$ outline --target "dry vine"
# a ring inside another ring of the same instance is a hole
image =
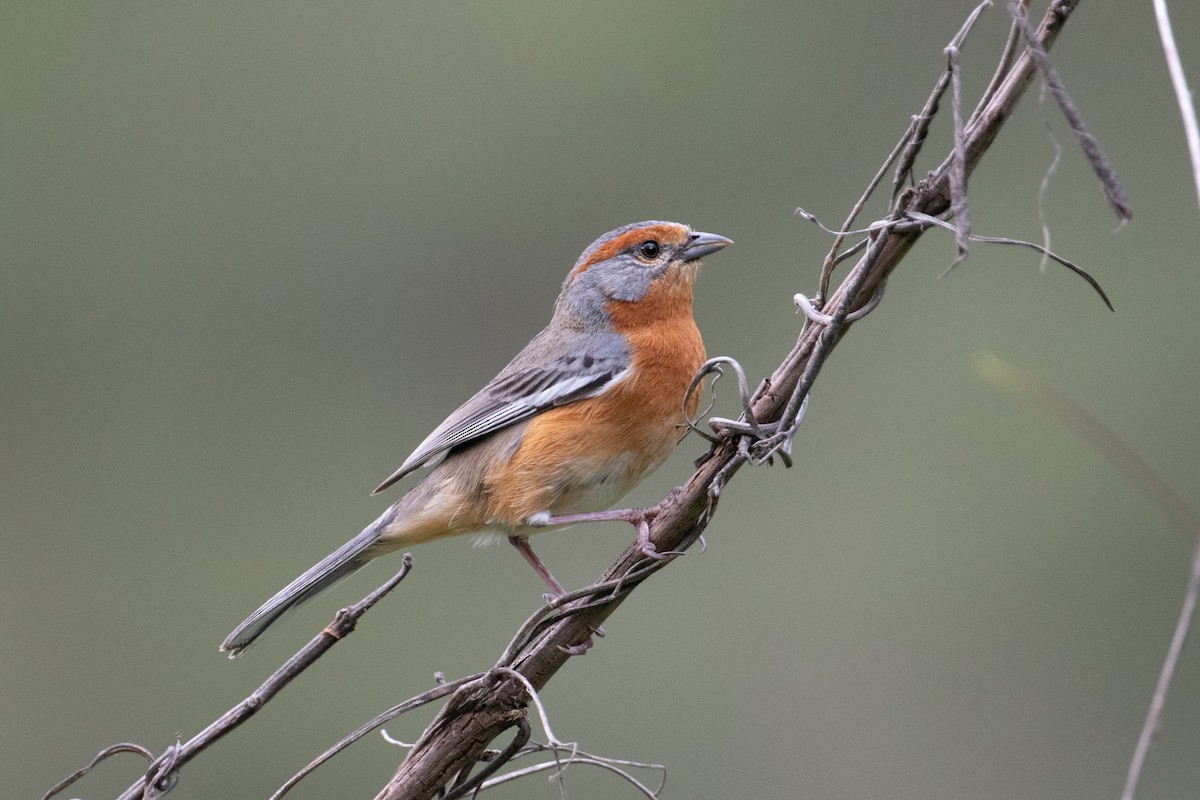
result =
[[[841,235],[826,260],[819,297],[824,297],[829,273],[848,254],[862,252],[856,265],[805,328],[789,354],[752,397],[747,414],[737,423],[717,425],[718,437],[690,480],[664,500],[651,526],[651,540],[660,551],[682,551],[696,541],[711,519],[722,487],[744,463],[788,453],[807,395],[824,361],[863,309],[875,301],[893,270],[923,232],[965,205],[965,183],[1039,70],[1053,87],[1047,53],[1079,0],[1053,1],[1036,30],[1027,22],[1023,4],[1009,4],[1014,17],[1013,32],[990,87],[962,127],[953,151],[928,177],[913,186],[896,190],[887,218],[869,227],[865,240],[841,254]],[[376,800],[432,798],[449,789],[449,797],[468,794],[496,770],[495,761],[514,751],[512,744],[473,778],[469,774],[495,740],[510,728],[518,728],[518,741],[528,728],[526,707],[535,695],[617,607],[637,583],[669,561],[646,564],[637,547],[631,547],[607,570],[596,586],[575,593],[558,608],[532,617],[491,672],[455,694],[419,740]],[[842,227],[847,232],[884,173],[900,158],[899,175],[909,174],[941,94],[955,79],[957,58],[949,58],[950,67],[921,114]],[[1120,218],[1129,215],[1120,186],[1098,146],[1087,152]],[[1067,112],[1074,131],[1093,145],[1077,112]],[[978,8],[951,45],[957,50],[979,12]],[[1063,109],[1074,109],[1064,90],[1054,93]]]
[[[490,671],[438,686],[383,713],[337,743],[278,791],[278,798],[311,771],[351,743],[409,709],[449,694],[449,699],[378,796],[380,800],[469,796],[482,789],[532,772],[590,763],[620,773],[644,796],[657,797],[659,792],[633,777],[631,769],[658,767],[598,758],[555,739],[537,693],[571,657],[586,652],[604,622],[642,581],[666,566],[698,540],[714,515],[722,489],[744,464],[764,462],[776,456],[789,465],[793,437],[806,408],[808,394],[825,360],[851,327],[880,301],[886,281],[918,238],[929,228],[948,225],[954,232],[960,261],[972,242],[1002,241],[1035,248],[1084,277],[1107,303],[1102,290],[1085,272],[1041,247],[1024,242],[988,239],[970,233],[966,182],[1036,75],[1042,75],[1088,156],[1119,219],[1129,215],[1120,184],[1056,74],[1047,53],[1080,0],[1053,0],[1036,29],[1026,17],[1027,2],[1008,1],[1013,24],[990,83],[970,115],[963,114],[959,74],[962,48],[974,22],[991,2],[979,4],[946,49],[947,66],[925,104],[845,220],[824,263],[815,302],[797,294],[796,303],[807,319],[796,342],[777,369],[751,395],[741,369],[733,359],[712,359],[693,386],[694,390],[707,374],[728,366],[737,374],[745,412],[738,421],[711,419],[710,450],[698,460],[695,474],[658,504],[650,526],[650,540],[665,558],[649,560],[635,543],[592,585],[562,596],[527,619]],[[231,727],[219,727],[220,720],[191,742],[169,748],[121,798],[156,797],[173,786],[180,766]],[[915,165],[942,97],[950,90],[955,138],[951,153],[923,180],[912,183]],[[885,218],[855,232],[855,221],[888,172],[895,171],[890,206]],[[269,680],[270,694],[255,694],[226,715],[235,726],[255,711],[298,670],[295,657]],[[543,752],[553,753],[552,761],[499,775],[511,758]],[[827,294],[836,266],[855,255],[859,259],[832,295]],[[530,704],[537,709],[547,744],[531,744]],[[490,748],[508,730],[513,738],[498,752]],[[99,759],[133,746],[118,746],[102,752]],[[335,635],[318,637],[328,650]],[[843,251],[848,236],[863,236]]]

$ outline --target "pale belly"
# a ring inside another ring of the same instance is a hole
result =
[[[632,455],[607,459],[603,465],[583,465],[564,476],[555,494],[556,498],[547,510],[553,515],[583,513],[608,509],[630,491],[651,471],[657,467],[657,463],[650,465],[648,469],[631,471]]]
[[[610,458],[600,465],[579,463],[560,475],[555,488],[554,499],[549,508],[535,515],[539,517],[586,513],[607,510],[613,506],[665,460],[668,451],[663,457],[649,463],[643,458],[637,459],[631,454],[624,457]],[[561,530],[570,526],[521,525],[511,526],[492,521],[488,526],[472,536],[473,543],[480,546],[488,545],[514,535],[525,537],[553,530]]]

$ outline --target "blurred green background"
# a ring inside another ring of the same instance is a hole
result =
[[[446,414],[495,373],[545,322],[562,277],[582,248],[607,229],[646,217],[678,220],[735,238],[737,246],[708,260],[695,307],[710,353],[737,356],[755,381],[773,368],[800,330],[790,296],[812,289],[829,238],[792,214],[801,205],[836,225],[925,98],[970,2],[918,3],[5,3],[0,10],[0,527],[0,760],[8,797],[34,797],[115,740],[161,748],[193,733],[244,695],[343,606],[391,575],[399,559],[376,564],[288,620],[238,662],[219,657],[216,644],[261,601],[376,516],[398,494],[366,496]],[[1190,545],[1085,442],[974,376],[969,357],[985,347],[1049,380],[1117,430],[1187,496],[1200,481],[1196,422],[1200,221],[1178,120],[1148,4],[1085,2],[1054,53],[1069,88],[1127,184],[1136,219],[1121,232],[1058,113],[1031,92],[970,184],[976,232],[1038,239],[1037,188],[1060,140],[1065,154],[1045,198],[1056,250],[1094,272],[1118,307],[1112,315],[1080,280],[1022,250],[977,246],[968,261],[940,280],[954,253],[948,235],[928,234],[892,280],[885,303],[844,342],[818,383],[792,468],[745,469],[727,491],[704,554],[693,553],[635,593],[591,654],[571,662],[544,693],[557,735],[595,753],[669,764],[666,797],[1092,798],[1117,796],[1182,596]],[[541,597],[542,585],[510,548],[477,549],[464,538],[419,547],[410,581],[260,715],[187,768],[173,798],[264,797],[327,745],[383,708],[429,687],[435,669],[454,677],[486,668]],[[1192,797],[1200,786],[1200,685],[1194,645],[1185,659],[1141,797]],[[372,797],[401,756],[373,735],[302,784],[295,797]],[[544,537],[538,549],[567,585],[587,583],[630,541],[630,531],[610,524]],[[987,12],[962,58],[971,97],[985,84],[1007,27],[1001,8]],[[130,756],[103,764],[72,796],[110,797],[143,768]],[[693,440],[630,500],[651,503],[684,477],[703,444]],[[614,777],[578,766],[566,775],[571,798],[633,797]],[[1200,82],[1200,9],[1173,4],[1193,82]],[[534,777],[496,796],[556,798],[559,789]],[[930,169],[948,142],[943,117],[919,170]],[[428,714],[389,725],[392,735],[413,740]]]

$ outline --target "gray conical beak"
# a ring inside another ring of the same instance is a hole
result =
[[[689,235],[688,242],[680,252],[683,259],[689,261],[697,259],[717,251],[733,243],[731,239],[717,234],[698,232],[694,232]]]

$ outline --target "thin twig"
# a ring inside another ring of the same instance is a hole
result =
[[[779,418],[778,431],[769,439],[756,443],[760,450],[755,457],[765,459],[776,449],[788,455],[795,434],[803,405],[806,401],[812,384],[832,349],[840,339],[849,324],[847,318],[851,313],[851,306],[874,266],[880,250],[880,244],[887,240],[882,236],[878,236],[860,261],[847,277],[837,293],[833,314],[829,315],[829,322],[822,326],[809,353],[808,359]],[[871,304],[869,299],[863,306]]]
[[[155,757],[151,751],[144,747],[134,743],[118,743],[109,746],[100,751],[89,763],[50,788],[43,796],[42,800],[49,800],[85,776],[100,763],[118,754],[132,753],[141,756],[146,759],[148,765],[153,765]]]
[[[614,773],[626,781],[649,800],[657,800],[665,784],[666,769],[663,765],[609,758],[580,752],[573,755],[570,764],[576,764],[600,767]],[[514,770],[485,781],[478,787],[481,792],[499,785],[553,769],[562,770],[561,762],[555,760],[543,762]],[[631,772],[622,768],[626,766],[660,771],[663,775],[656,789],[652,789],[634,777]],[[530,745],[526,747],[526,754],[541,752],[548,748]],[[561,781],[561,775],[555,775],[552,779]]]
[[[1200,514],[1162,478],[1160,474],[1132,447],[1090,412],[1025,371],[988,353],[979,353],[974,360],[975,370],[986,380],[1035,404],[1052,414],[1097,450],[1129,480],[1149,501],[1150,505],[1165,515],[1175,528],[1194,543],[1190,574],[1180,612],[1133,755],[1122,794],[1122,800],[1133,800],[1148,751],[1160,726],[1168,692],[1194,617],[1200,588]]]
[[[1001,53],[999,60],[987,87],[982,94],[975,113],[978,113],[988,105],[1008,75],[1012,67],[1023,37],[1020,27],[1014,19],[1010,26],[1009,34]],[[1028,8],[1029,0],[1021,0],[1022,7]],[[974,122],[975,118],[974,113],[969,121],[968,126]]]
[[[904,184],[911,176],[913,166],[926,137],[929,126],[936,113],[939,101],[947,86],[948,74],[944,72],[933,90],[921,112],[913,116],[908,128],[886,158],[852,208],[823,261],[816,301],[819,306],[824,306],[833,269],[842,259],[839,255],[840,248],[849,230],[869,199],[892,166],[898,162],[893,182],[892,202],[894,203]],[[971,13],[952,39],[950,47],[960,47],[984,10],[992,5],[992,0],[982,0]]]
[[[973,234],[969,237],[975,242],[1017,246],[1031,249],[1067,268],[1085,280],[1100,297],[1110,311],[1116,311],[1100,283],[1081,267],[1049,250],[1043,246],[1032,242],[1005,237],[989,237]],[[918,212],[908,212],[908,218],[920,224],[940,227],[953,231],[954,227],[946,221]],[[941,275],[947,274],[954,265],[952,264]]]
[[[947,70],[951,78],[952,115],[953,125],[953,146],[952,167],[950,171],[951,215],[954,220],[956,250],[957,254],[952,266],[960,262],[968,256],[971,228],[967,196],[966,173],[965,130],[962,111],[961,84],[959,57],[960,51],[956,45],[946,47]]]
[[[743,409],[742,422],[752,434],[763,439],[765,435],[759,425],[758,421],[754,419],[751,397],[745,372],[737,360],[727,356],[718,356],[707,360],[693,378],[685,396],[690,396],[700,382],[709,374],[714,372],[719,376],[723,374],[720,365],[725,364],[734,370],[737,377],[739,394]],[[711,418],[710,425],[718,432],[722,426],[729,428],[740,424],[721,418]],[[693,420],[688,419],[688,426],[707,438],[707,434],[700,430]]]
[[[135,782],[120,795],[120,800],[136,800],[168,791],[174,784],[181,768],[211,745],[239,726],[256,713],[285,687],[339,641],[354,630],[358,619],[403,580],[413,566],[410,554],[405,554],[402,567],[392,578],[355,604],[337,612],[333,622],[292,656],[252,693],[185,743],[176,743],[154,760],[146,774]]]
[[[876,222],[864,228],[835,230],[827,227],[816,215],[799,206],[793,213],[798,216],[817,225],[825,232],[836,237],[843,238],[848,235],[869,235],[878,229],[884,223]],[[868,240],[862,240],[852,246],[860,251],[866,244]],[[838,261],[843,260],[848,251],[843,251],[838,257]],[[835,241],[835,245],[841,245]]]
[[[1168,693],[1195,616],[1198,595],[1200,595],[1200,536],[1193,551],[1190,574],[1181,608],[1167,653],[1162,664],[1148,711],[1137,740],[1122,793],[1122,800],[1134,800],[1135,794],[1149,749],[1162,723]]]
[[[811,301],[802,292],[794,295],[793,300],[799,311],[811,322],[822,325],[829,325],[833,323],[834,318],[817,310]],[[868,303],[855,311],[846,315],[846,322],[854,322],[860,320],[876,309],[883,299],[886,283],[884,283]]]
[[[1076,136],[1080,146],[1104,188],[1104,192],[1119,221],[1123,223],[1131,219],[1132,213],[1125,191],[1110,161],[1096,139],[1088,130],[1081,113],[1068,93],[1058,72],[1045,49],[1038,43],[1036,33],[1020,0],[1007,0],[1010,13],[1023,32],[1027,47],[1051,92]]]
[[[914,126],[910,127],[901,138],[872,178],[846,217],[841,230],[835,233],[836,237],[823,262],[819,282],[818,292],[815,299],[823,306],[827,297],[828,289],[833,270],[844,258],[838,253],[846,236],[857,234],[851,227],[891,166],[902,154],[906,145],[911,142]],[[815,222],[816,218],[797,208],[797,213]]]
[[[409,711],[449,695],[466,685],[483,677],[484,673],[480,673],[448,682],[443,682],[428,691],[408,699],[381,713],[342,738],[324,751],[291,777],[272,794],[269,800],[279,800],[316,769],[370,732]]]
[[[505,674],[521,683],[525,688],[538,713],[548,744],[556,749],[563,748],[573,751],[577,750],[577,743],[564,743],[555,736],[550,726],[548,715],[542,703],[538,692],[524,675],[510,668],[498,668],[494,671],[499,674]]]
[[[1054,152],[1054,156],[1043,175],[1037,195],[1037,211],[1042,234],[1042,245],[1048,252],[1052,247],[1052,236],[1046,212],[1046,198],[1051,179],[1056,173],[1064,152],[1062,146],[1055,135],[1048,119],[1044,119],[1046,129]],[[1050,258],[1044,254],[1038,266],[1043,273],[1047,271]]]
[[[1155,15],[1172,84],[1181,113],[1197,194],[1198,203],[1200,203],[1200,127],[1197,123],[1196,111],[1175,41],[1173,29],[1169,18],[1166,0],[1154,0]]]
[[[926,140],[930,126],[937,113],[941,98],[951,83],[951,70],[945,69],[934,86],[921,111],[913,117],[909,129],[900,143],[904,145],[893,179],[892,201],[895,202],[905,185],[911,182],[915,162]],[[947,49],[960,49],[965,42],[967,36],[984,10],[992,5],[991,0],[983,0],[971,13],[947,46]],[[977,108],[982,108],[991,95],[986,93]],[[1002,59],[1001,65],[997,68],[996,75],[1007,71]]]

